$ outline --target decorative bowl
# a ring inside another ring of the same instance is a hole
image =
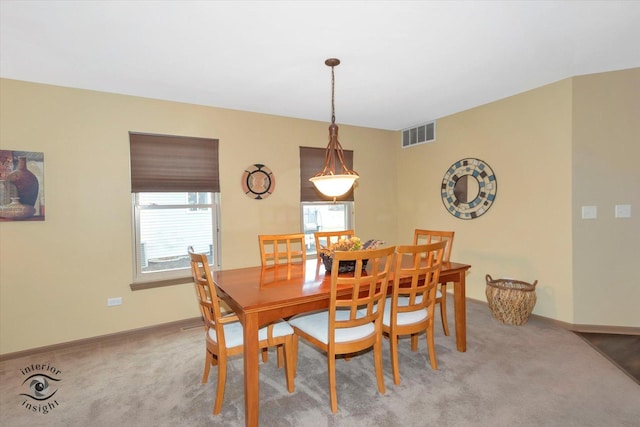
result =
[[[355,271],[356,265],[356,260],[352,261],[340,261],[338,269],[338,272],[341,273],[351,272]],[[325,254],[321,253],[321,257],[324,265],[327,272],[331,272],[333,265],[333,258]],[[366,267],[368,261],[366,258],[363,262],[363,268]]]

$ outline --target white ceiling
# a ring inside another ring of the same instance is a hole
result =
[[[330,68],[324,65],[325,58],[338,57],[343,63],[335,69],[336,123],[396,130],[416,125],[573,76],[640,67],[640,1],[168,1],[28,1],[0,0],[0,77],[329,122],[331,103]]]

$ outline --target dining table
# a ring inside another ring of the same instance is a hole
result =
[[[270,266],[259,266],[213,271],[212,276],[219,296],[237,315],[243,326],[244,350],[244,367],[245,425],[249,427],[259,426],[259,361],[258,330],[269,323],[298,314],[328,308],[330,295],[331,274],[325,270],[324,264],[315,257],[303,263],[281,264]],[[471,265],[455,262],[445,262],[440,273],[440,283],[453,283],[456,349],[461,352],[466,351],[466,322],[465,277]]]

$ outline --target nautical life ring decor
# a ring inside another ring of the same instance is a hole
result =
[[[242,182],[241,182],[244,193],[250,198],[259,200],[264,199],[273,193],[275,186],[275,177],[269,168],[262,164],[254,164],[246,168],[242,176]]]
[[[446,172],[442,181],[441,190],[441,196],[445,207],[450,214],[461,219],[474,219],[486,213],[495,200],[497,189],[497,183],[495,174],[487,163],[475,158],[465,158],[453,164]]]

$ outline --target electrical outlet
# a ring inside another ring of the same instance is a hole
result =
[[[107,306],[117,306],[122,304],[122,297],[118,297],[116,298],[108,298],[107,302]]]

